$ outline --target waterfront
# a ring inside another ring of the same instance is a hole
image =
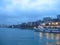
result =
[[[24,29],[25,30],[14,28],[16,29],[10,28],[0,28],[0,45],[60,45],[60,34],[46,33],[36,32],[32,30],[28,30]]]

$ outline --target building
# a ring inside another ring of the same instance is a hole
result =
[[[57,19],[60,19],[60,15],[57,15]]]
[[[46,17],[44,18],[43,19],[44,23],[47,23],[52,22],[52,18],[50,17]]]

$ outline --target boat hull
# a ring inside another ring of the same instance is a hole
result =
[[[60,33],[60,30],[49,30],[39,29],[35,29],[36,32],[40,32],[49,33]]]

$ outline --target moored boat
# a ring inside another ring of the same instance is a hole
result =
[[[39,32],[50,33],[60,33],[60,29],[56,29],[52,28],[53,29],[45,28],[44,28],[40,26],[41,27],[36,28],[35,31]]]

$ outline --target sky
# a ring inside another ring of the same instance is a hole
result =
[[[60,0],[0,0],[0,24],[17,24],[21,23],[26,22],[34,21],[42,19],[44,17],[51,17],[55,18],[57,14],[58,16],[60,13]]]

